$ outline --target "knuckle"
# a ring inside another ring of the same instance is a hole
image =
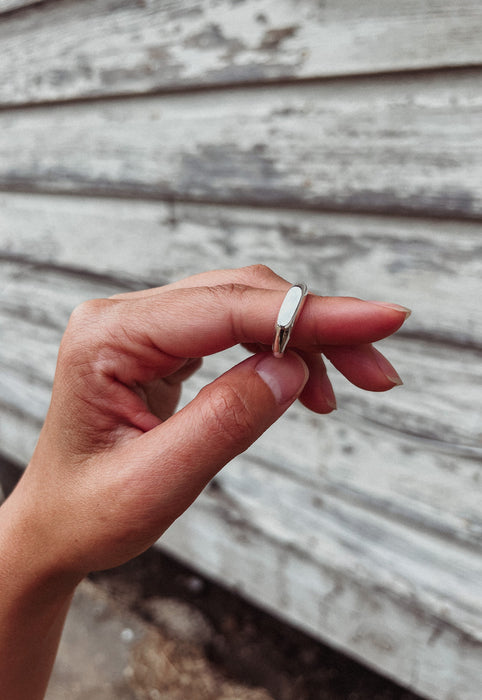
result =
[[[73,310],[69,320],[69,325],[74,326],[79,326],[92,325],[93,323],[97,323],[100,317],[104,316],[106,310],[111,307],[112,301],[105,299],[90,299],[81,303]]]
[[[231,330],[231,336],[234,342],[240,342],[244,340],[245,336],[243,314],[238,311],[243,308],[244,301],[243,297],[249,297],[253,291],[252,287],[238,283],[225,283],[225,284],[208,288],[211,295],[213,295],[216,302]]]
[[[257,430],[257,423],[253,414],[242,395],[235,387],[226,384],[219,390],[210,394],[207,403],[207,408],[211,424],[218,438],[222,441],[238,445],[243,447],[249,445],[253,440]]]
[[[264,264],[255,264],[243,268],[243,271],[246,275],[248,279],[254,283],[258,283],[260,281],[271,281],[277,279],[279,279],[275,272],[268,266]]]
[[[107,299],[92,299],[83,302],[76,307],[72,312],[63,337],[61,345],[62,356],[64,359],[72,356],[76,358],[83,355],[100,341],[101,336],[105,335],[107,326],[106,321],[106,317],[109,309],[114,302]]]

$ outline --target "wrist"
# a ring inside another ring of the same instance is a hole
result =
[[[9,590],[12,595],[26,600],[34,595],[38,603],[70,599],[76,587],[83,577],[81,573],[70,570],[63,560],[53,549],[49,535],[49,527],[24,493],[21,482],[0,507],[0,586],[3,592]]]
[[[65,618],[76,586],[79,580],[57,565],[47,547],[43,547],[42,524],[25,502],[20,491],[14,491],[0,509],[0,696],[12,700],[41,700],[44,696],[55,657]]]

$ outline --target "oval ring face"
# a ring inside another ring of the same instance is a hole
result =
[[[283,301],[278,314],[277,325],[285,327],[294,322],[300,303],[303,298],[303,289],[298,285],[294,285],[288,291]]]
[[[283,357],[284,352],[289,341],[291,333],[304,302],[307,292],[307,286],[303,283],[299,283],[292,286],[288,291],[281,305],[275,327],[275,335],[272,348],[274,356],[278,358]]]

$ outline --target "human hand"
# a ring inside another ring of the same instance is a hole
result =
[[[266,268],[256,267],[204,273],[164,287],[87,302],[74,311],[60,347],[51,405],[32,460],[11,499],[10,509],[22,513],[22,522],[29,523],[46,568],[81,579],[89,571],[116,566],[149,547],[192,502],[220,468],[255,441],[298,397],[308,409],[325,414],[334,408],[335,401],[321,352],[353,383],[366,390],[385,391],[400,383],[395,370],[370,344],[393,333],[403,324],[407,314],[405,308],[347,298],[332,298],[309,295],[291,337],[290,350],[283,359],[275,359],[269,351],[279,307],[290,284]],[[185,408],[174,414],[182,382],[200,366],[201,358],[239,343],[246,345],[256,353],[208,385]]]

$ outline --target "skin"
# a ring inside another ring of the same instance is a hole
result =
[[[280,360],[269,352],[278,310],[290,284],[262,265],[247,268],[204,273],[164,287],[87,302],[74,311],[61,344],[51,403],[34,455],[20,482],[0,511],[0,696],[14,700],[35,700],[44,696],[66,614],[76,585],[91,571],[117,566],[146,550],[193,501],[219,469],[254,442],[298,398],[310,410],[324,415],[336,406],[322,354],[354,384],[368,391],[385,391],[402,382],[393,367],[371,344],[397,331],[408,315],[403,306],[354,299],[308,296],[290,340],[290,351]],[[183,381],[199,368],[203,357],[237,344],[243,344],[255,353],[204,388],[189,405],[175,413]]]

